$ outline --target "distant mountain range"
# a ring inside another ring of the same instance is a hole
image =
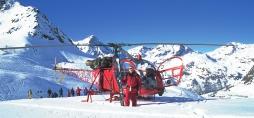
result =
[[[219,90],[224,88],[228,86],[233,86],[241,81],[246,74],[250,71],[254,64],[254,54],[250,53],[254,50],[254,44],[245,44],[231,42],[233,43],[230,43],[236,46],[223,46],[213,51],[206,53],[200,53],[194,51],[188,47],[180,45],[175,45],[171,46],[167,45],[158,45],[153,48],[142,46],[136,47],[128,50],[133,55],[140,53],[142,54],[143,58],[158,64],[158,61],[164,60],[173,56],[180,56],[184,61],[185,68],[183,80],[181,86],[188,88],[197,92],[201,94]]]

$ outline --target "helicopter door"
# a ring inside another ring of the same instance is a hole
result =
[[[157,69],[161,75],[161,78],[162,76],[164,86],[177,86],[181,81],[183,74],[183,68],[184,68],[182,59],[179,57],[172,57],[168,59],[167,59],[161,63],[159,65],[158,69]]]

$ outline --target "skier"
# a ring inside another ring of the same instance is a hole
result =
[[[48,94],[48,98],[52,97],[52,90],[49,88],[47,92]]]
[[[130,100],[132,104],[132,106],[137,106],[137,97],[138,91],[141,86],[141,81],[139,76],[136,72],[133,67],[130,66],[129,68],[129,72],[123,77],[122,81],[124,86],[125,86],[124,89],[124,104],[125,106],[129,106],[130,104]]]
[[[64,89],[60,88],[59,93],[59,97],[63,97],[63,90]]]
[[[80,96],[81,89],[78,87],[77,86],[76,92],[77,96]]]
[[[28,98],[31,99],[32,99],[32,91],[33,90],[29,89],[28,94]]]

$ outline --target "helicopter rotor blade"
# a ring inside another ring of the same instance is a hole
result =
[[[90,47],[97,46],[110,46],[112,45],[104,44],[93,45],[89,44],[75,44],[77,45],[73,44],[61,44],[59,45],[29,45],[25,46],[13,47],[6,47],[8,46],[4,47],[1,47],[0,50],[16,49],[20,49],[33,48],[52,48],[61,47],[65,47],[80,46],[92,46]]]
[[[100,46],[115,47],[119,48],[125,46],[131,46],[148,45],[190,45],[195,46],[193,45],[200,46],[202,45],[207,46],[236,46],[232,44],[217,44],[201,43],[109,43],[107,44],[67,44],[51,45],[29,45],[25,46],[11,47],[0,47],[0,50],[17,49],[35,48],[50,48],[63,47],[80,46],[92,46],[90,47],[96,46]]]
[[[206,46],[236,46],[232,44],[219,44],[213,43],[215,44],[210,43],[212,44],[208,43],[119,43],[119,45],[126,46],[131,46],[146,45],[191,45],[196,46],[194,45],[199,46],[203,45]]]

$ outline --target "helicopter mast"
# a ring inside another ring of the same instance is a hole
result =
[[[108,44],[113,47],[114,55],[114,61],[116,62],[115,71],[116,69],[115,74],[117,79],[117,83],[119,87],[120,93],[120,97],[119,95],[120,99],[120,102],[121,106],[124,106],[123,95],[123,89],[121,79],[121,72],[120,72],[121,70],[120,65],[120,61],[118,53],[121,47],[120,45],[113,43]]]

